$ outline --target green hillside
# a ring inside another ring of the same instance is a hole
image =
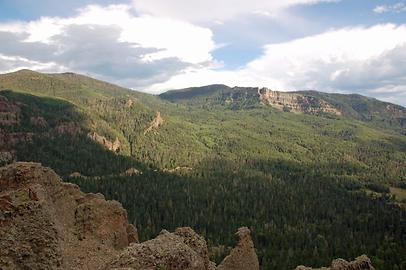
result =
[[[122,202],[128,211],[130,220],[136,224],[142,240],[155,236],[162,228],[171,229],[183,225],[191,226],[208,239],[211,249],[221,244],[234,245],[232,234],[241,225],[250,226],[254,232],[254,239],[263,269],[292,269],[299,264],[314,266],[328,265],[332,258],[341,257],[350,259],[364,252],[371,257],[378,269],[404,269],[406,263],[406,203],[400,195],[406,184],[406,163],[405,108],[356,95],[342,95],[317,92],[297,92],[303,113],[273,106],[261,100],[258,88],[231,88],[219,85],[172,91],[156,96],[141,93],[73,73],[45,74],[25,70],[0,76],[0,120],[0,152],[11,152],[15,160],[38,161],[53,168],[67,180],[77,183],[86,191],[99,192]],[[95,132],[109,142],[120,141],[120,148],[112,152],[89,136]],[[122,172],[134,167],[143,173],[128,176]],[[227,254],[227,247],[223,252],[210,254],[217,261]],[[338,114],[324,112],[322,107],[327,105],[337,109]],[[158,111],[162,119],[155,116]]]

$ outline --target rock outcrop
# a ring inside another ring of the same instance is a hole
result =
[[[92,132],[88,134],[88,137],[94,141],[102,145],[109,150],[115,152],[119,152],[121,148],[121,144],[120,140],[116,137],[115,141],[113,142],[109,140],[105,137],[100,135],[95,132]]]
[[[119,175],[122,176],[132,176],[141,174],[143,173],[138,170],[139,169],[134,168],[130,168],[128,169],[124,172]]]
[[[50,169],[35,163],[14,163],[0,169],[0,269],[97,269],[103,266],[131,242],[137,242],[138,238],[136,228],[128,223],[127,214],[118,202],[105,200],[101,194],[83,194],[76,185],[65,183]]]
[[[236,234],[239,239],[237,246],[233,249],[232,249],[230,253],[217,268],[217,270],[259,270],[259,264],[257,256],[255,252],[254,245],[250,235],[250,231],[247,227],[243,227],[238,230]]]
[[[149,132],[153,130],[157,130],[164,122],[163,118],[161,117],[161,113],[158,111],[157,110],[155,118],[153,119],[149,125],[149,127],[145,130],[144,135]]]
[[[261,102],[267,105],[270,105],[276,108],[283,110],[287,110],[295,112],[300,112],[312,114],[324,113],[328,113],[337,115],[341,115],[341,112],[333,106],[327,102],[321,99],[310,96],[295,93],[291,93],[275,91],[265,88],[263,88],[258,90]]]
[[[182,270],[207,270],[209,264],[207,246],[205,240],[189,228],[179,228],[173,233],[164,230],[154,239],[138,244],[132,244],[108,265],[105,270],[113,269],[152,270],[159,269]]]
[[[154,239],[138,244],[136,243],[132,244],[103,269],[108,270],[108,269],[135,270],[154,270],[158,269],[183,270],[259,270],[259,265],[258,260],[250,234],[250,230],[246,227],[240,228],[236,234],[239,238],[239,243],[217,268],[214,262],[210,262],[209,258],[207,244],[204,238],[200,236],[188,227],[177,228],[173,233],[164,230]]]
[[[365,255],[363,255],[358,257],[353,261],[349,262],[343,259],[339,259],[333,260],[331,266],[326,268],[322,268],[322,269],[329,270],[372,270],[376,269],[372,266],[371,260]],[[299,266],[294,270],[313,270],[313,268],[303,266]]]
[[[126,109],[127,108],[131,108],[133,106],[134,102],[132,98],[129,98],[125,104]]]

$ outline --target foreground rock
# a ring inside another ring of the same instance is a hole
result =
[[[129,247],[108,265],[105,269],[132,269],[136,270],[157,269],[186,270],[207,270],[209,264],[207,246],[205,240],[189,228],[178,228],[175,233],[170,233],[164,230],[161,234],[154,239],[138,244],[134,244]]]
[[[173,270],[255,270],[259,270],[259,265],[258,260],[250,234],[250,230],[246,227],[240,228],[236,234],[240,240],[238,244],[217,268],[215,264],[209,261],[207,244],[205,240],[190,228],[186,227],[176,229],[174,233],[170,233],[164,230],[154,239],[138,244],[132,244],[108,265],[105,270],[111,269],[142,270],[164,269]]]
[[[104,265],[130,243],[138,240],[136,229],[128,223],[127,214],[118,202],[105,200],[101,194],[83,194],[76,185],[65,183],[50,169],[35,163],[15,163],[0,169],[0,269],[97,269]]]
[[[259,264],[257,256],[255,252],[254,245],[250,235],[250,231],[247,227],[243,227],[238,230],[236,234],[239,239],[237,246],[233,249],[231,251],[230,255],[225,258],[222,263],[218,266],[217,270],[259,270]]]
[[[331,266],[327,268],[323,268],[321,269],[330,270],[374,270],[374,268],[371,263],[371,260],[365,255],[361,255],[363,256],[358,257],[353,261],[349,262],[345,260],[341,259],[339,259],[333,260]],[[299,266],[295,269],[298,270],[312,270],[312,268],[303,266]]]

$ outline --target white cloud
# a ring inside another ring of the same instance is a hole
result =
[[[380,14],[384,13],[391,12],[397,13],[406,12],[406,3],[402,2],[398,2],[398,3],[391,5],[380,5],[376,6],[373,10],[374,12]]]
[[[22,57],[27,60],[23,66],[29,68],[58,66],[57,70],[70,70],[92,74],[101,78],[113,80],[117,82],[124,81],[132,84],[127,86],[135,87],[149,83],[162,81],[190,66],[201,66],[209,65],[213,60],[211,53],[216,47],[211,30],[178,20],[167,18],[160,18],[149,16],[134,16],[130,6],[122,5],[101,6],[91,5],[78,11],[76,16],[64,18],[56,17],[45,17],[29,22],[0,23],[0,33],[2,41],[0,45],[0,54],[6,57]],[[0,66],[2,72],[13,70],[19,65],[9,64]]]
[[[390,24],[386,24],[367,28],[362,27],[334,30],[321,34],[300,39],[284,43],[266,45],[264,55],[248,64],[247,69],[268,76],[284,81],[287,87],[292,88],[312,88],[317,89],[329,87],[333,88],[344,74],[353,74],[355,63],[365,65],[370,61],[379,57],[386,52],[393,50],[397,47],[406,43],[406,25],[398,26]]]
[[[286,0],[282,1],[278,0],[220,0],[207,0],[203,1],[197,0],[133,0],[134,6],[136,10],[143,14],[150,14],[156,16],[163,17],[180,18],[189,21],[193,21],[204,22],[218,20],[227,20],[240,15],[262,12],[262,14],[275,15],[282,10],[295,5],[312,4],[320,2],[336,2],[340,0]]]

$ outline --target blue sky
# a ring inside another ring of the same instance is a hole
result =
[[[406,105],[406,0],[383,1],[369,0],[289,0],[283,1],[261,0],[205,0],[75,0],[65,1],[43,0],[0,0],[0,72],[8,72],[23,68],[28,68],[44,72],[58,72],[71,71],[86,74],[146,92],[157,93],[170,89],[217,83],[246,86],[264,86],[277,90],[291,90],[312,89],[329,92],[357,93],[400,104]]]

